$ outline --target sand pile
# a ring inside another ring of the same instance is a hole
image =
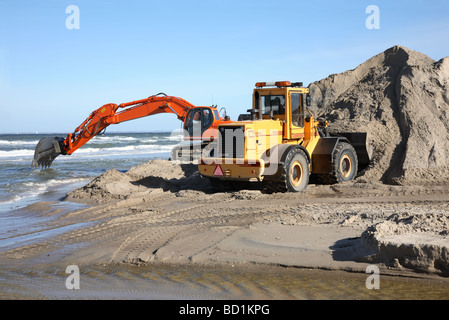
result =
[[[374,159],[362,178],[366,181],[375,180],[390,183],[406,184],[419,183],[446,183],[449,179],[449,57],[436,62],[424,54],[399,46],[395,46],[366,61],[353,70],[331,75],[324,79],[313,83],[309,86],[311,91],[313,110],[317,116],[329,120],[331,131],[368,132],[368,139],[372,142],[374,149]]]
[[[144,196],[152,191],[158,189],[162,191],[177,192],[184,189],[195,190],[204,190],[210,187],[209,182],[200,176],[197,170],[197,166],[192,164],[181,164],[174,162],[162,160],[153,160],[131,168],[126,172],[120,172],[114,169],[108,170],[83,187],[74,190],[67,194],[66,199],[73,201],[80,200],[84,202],[97,203],[105,203],[112,200],[120,200],[127,199],[131,197]]]
[[[449,274],[449,239],[447,239],[449,223],[448,217],[443,213],[422,214],[396,213],[384,221],[370,227],[362,234],[361,239],[365,253],[361,260],[376,263],[380,262],[398,268],[404,267],[423,272],[441,273],[446,275]]]

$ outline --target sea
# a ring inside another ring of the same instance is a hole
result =
[[[58,201],[69,191],[90,181],[95,177],[110,169],[114,168],[120,171],[126,171],[130,168],[153,159],[168,159],[172,148],[182,140],[181,132],[111,132],[96,136],[71,155],[60,155],[54,161],[51,167],[44,170],[33,169],[31,164],[36,146],[40,139],[46,137],[66,137],[66,134],[54,133],[36,134],[0,134],[0,213],[25,207],[37,201]]]

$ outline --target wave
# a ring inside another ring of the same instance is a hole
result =
[[[144,144],[139,144],[137,145],[128,145],[120,147],[100,147],[92,148],[94,147],[82,148],[78,149],[74,154],[112,154],[116,155],[123,154],[135,154],[167,152],[171,151],[175,144],[166,145]],[[34,149],[14,149],[16,150],[3,151],[5,150],[0,151],[0,158],[34,157]]]
[[[11,141],[7,140],[0,140],[0,146],[25,146],[32,145],[36,146],[39,141],[39,140],[28,141],[20,140],[15,140]]]
[[[97,141],[104,142],[108,142],[113,141],[111,142],[123,141],[127,142],[132,141],[137,141],[140,139],[136,137],[118,136],[97,136],[93,138],[92,138],[91,142],[95,142]]]
[[[127,145],[129,146],[106,148],[81,148],[76,151],[76,153],[84,155],[89,154],[109,154],[107,155],[116,154],[135,154],[152,153],[167,152],[171,151],[174,145]]]
[[[177,135],[173,135],[166,137],[164,137],[165,140],[174,141],[179,141],[183,140],[183,134],[175,134]]]
[[[34,156],[34,149],[14,149],[16,150],[4,151],[0,151],[0,158],[19,157],[23,157]]]
[[[23,200],[23,197],[16,195],[13,196],[13,197],[7,200],[0,200],[0,205],[6,204],[10,204],[21,200],[22,198]]]
[[[145,138],[125,137],[96,137],[87,143],[91,144],[95,144],[116,143],[128,143],[132,142],[141,143],[155,143],[159,141],[158,138]]]
[[[26,182],[22,184],[27,187],[28,187],[37,192],[40,192],[48,190],[47,189],[58,185],[75,183],[80,182],[86,180],[86,178],[68,178],[64,179],[51,179],[44,182]]]
[[[24,190],[14,195],[10,198],[5,200],[0,201],[0,205],[8,204],[36,197],[44,193],[50,189],[57,186],[77,183],[89,180],[85,178],[68,178],[66,179],[61,179],[59,180],[55,179],[51,179],[45,182],[29,182],[23,183]]]
[[[93,138],[87,143],[103,143],[114,142],[112,143],[122,142],[126,143],[133,142],[139,142],[148,143],[157,142],[161,140],[178,140],[177,137],[173,139],[169,137],[140,137],[118,136],[97,136]],[[0,147],[28,146],[32,146],[34,147],[38,144],[39,140],[0,140]]]

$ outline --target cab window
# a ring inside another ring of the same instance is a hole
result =
[[[299,93],[291,93],[291,114],[292,124],[295,126],[299,127],[303,127],[304,125],[303,100],[303,95]]]
[[[270,95],[266,96],[262,95],[258,98],[260,99],[259,104],[259,106],[262,106],[262,110],[263,115],[269,115],[271,111],[272,111],[274,115],[284,115],[285,111],[285,96],[283,95]]]
[[[200,133],[201,134],[211,126],[213,122],[213,115],[210,109],[206,108],[197,108],[189,111],[186,119],[184,128],[188,133],[191,138],[194,134],[196,135]]]
[[[212,110],[204,108],[206,109],[202,109],[201,120],[202,131],[206,130],[207,129],[211,126],[213,120],[213,116],[211,111]]]

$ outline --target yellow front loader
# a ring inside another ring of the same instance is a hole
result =
[[[326,121],[317,121],[308,109],[311,100],[308,88],[304,88],[301,82],[278,81],[280,82],[258,82],[253,93],[253,105],[248,114],[239,116],[239,121],[232,121],[218,126],[218,135],[204,152],[198,166],[199,172],[215,185],[222,185],[227,183],[236,184],[240,182],[264,182],[269,189],[282,192],[291,191],[295,192],[304,190],[308,186],[310,174],[314,174],[327,184],[353,180],[359,170],[367,166],[373,152],[366,143],[366,133],[345,133],[333,136],[328,133]]]

